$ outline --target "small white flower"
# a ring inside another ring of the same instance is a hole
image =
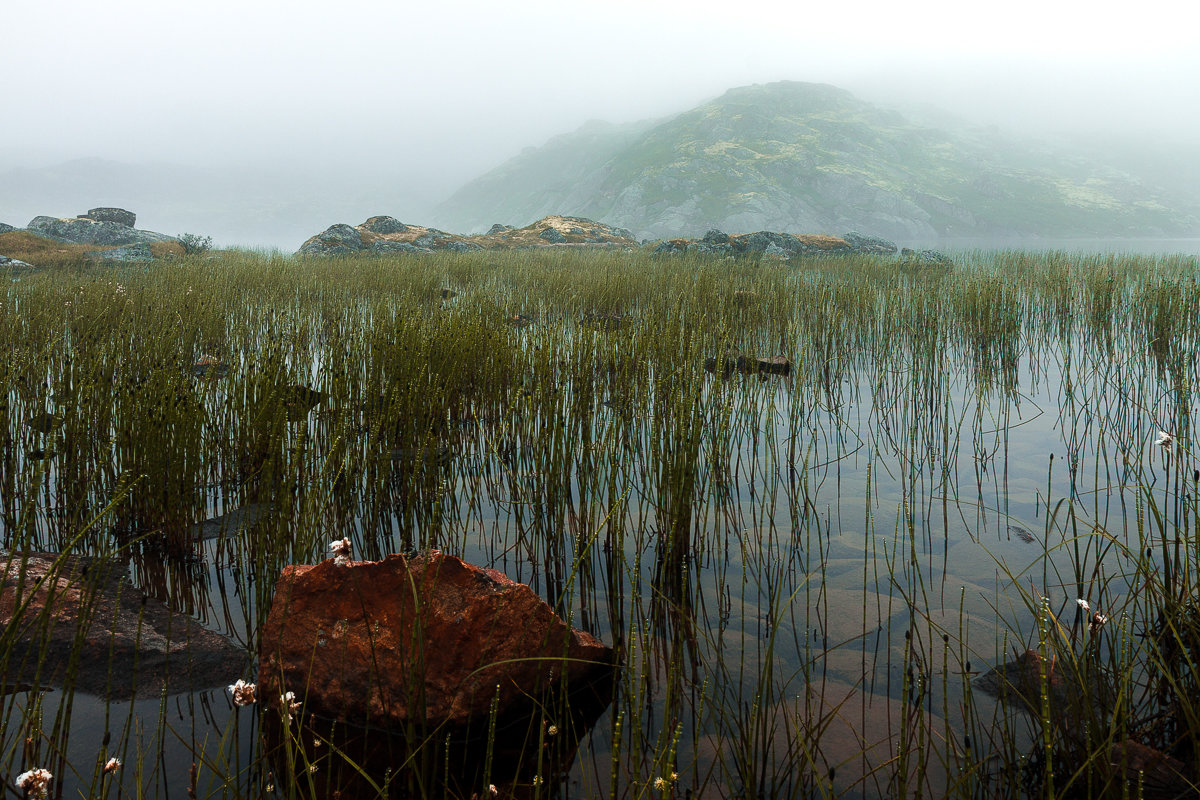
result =
[[[558,734],[559,730],[556,725],[550,725],[547,731],[549,736],[555,736]]]
[[[1173,441],[1173,437],[1165,431],[1160,430],[1157,435],[1156,443],[1163,449],[1169,451],[1171,448]]]
[[[653,784],[655,790],[660,791],[664,791],[668,787],[669,783],[665,778],[661,777],[656,777]]]
[[[349,559],[352,551],[352,546],[349,538],[342,538],[344,539],[332,541],[329,548],[335,557],[334,561],[336,565],[343,566],[349,563]]]
[[[301,705],[295,698],[294,692],[289,691],[280,696],[280,703],[281,711],[287,715],[290,722],[293,718],[293,714],[298,711]]]
[[[1076,602],[1080,609],[1081,609],[1085,612],[1091,611],[1090,605],[1087,600],[1080,598]]]
[[[14,782],[18,789],[25,790],[31,798],[46,798],[48,788],[53,776],[49,771],[43,768],[35,768],[19,775]]]
[[[1109,617],[1098,612],[1092,616],[1089,625],[1089,633],[1093,635],[1097,634],[1100,630],[1108,621]]]
[[[488,790],[489,794],[494,797],[498,795],[498,790],[494,784],[488,784]]]
[[[121,768],[122,764],[116,757],[108,759],[103,769],[103,774],[112,774]]]
[[[233,695],[233,701],[236,706],[244,706],[253,704],[257,701],[255,695],[256,689],[256,685],[239,679],[235,684],[228,686],[228,690]]]

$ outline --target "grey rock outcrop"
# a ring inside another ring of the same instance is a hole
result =
[[[36,216],[27,226],[27,231],[41,237],[64,242],[105,246],[119,246],[176,241],[175,237],[160,233],[135,229],[120,223],[96,220],[88,218],[58,218],[47,216]]]
[[[551,243],[556,244],[561,243],[566,241],[566,236],[554,227],[547,228],[539,234],[539,238]]]
[[[898,251],[895,243],[883,238],[865,235],[852,231],[842,237],[851,247],[855,252],[863,254],[893,255]]]
[[[0,234],[7,233],[18,229],[14,226],[3,223],[0,223]]]
[[[21,270],[34,269],[34,266],[21,260],[4,256],[0,256],[0,270]]]
[[[99,222],[109,222],[126,226],[131,228],[135,227],[136,219],[136,215],[132,212],[121,208],[111,207],[100,207],[91,209],[86,214],[80,215],[80,218],[90,219]]]
[[[485,235],[493,235],[505,232],[506,231],[514,230],[514,226],[506,225],[499,223],[494,223]]]
[[[410,230],[408,226],[392,217],[388,216],[374,216],[365,221],[360,227],[372,233],[381,234],[387,234],[404,233]]]
[[[350,225],[344,224],[334,224],[321,233],[305,242],[299,250],[299,254],[329,256],[346,255],[364,250],[365,246],[360,232]]]

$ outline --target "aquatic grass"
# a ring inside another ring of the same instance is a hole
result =
[[[1011,602],[1009,641],[1029,644],[1037,616],[1022,597],[1026,575],[1038,575],[1040,596],[1094,595],[1110,618],[1094,649],[1079,623],[1055,607],[1045,643],[1078,678],[1128,665],[1110,735],[1096,732],[1088,746],[1114,745],[1149,729],[1163,753],[1179,734],[1146,721],[1148,674],[1167,670],[1158,687],[1180,729],[1192,725],[1190,587],[1197,509],[1188,451],[1194,402],[1195,264],[1174,259],[966,253],[955,270],[906,274],[885,258],[821,258],[786,264],[561,251],[320,261],[241,253],[142,268],[45,273],[11,285],[0,318],[0,343],[8,347],[0,479],[8,546],[60,549],[106,507],[75,551],[120,553],[138,587],[236,637],[250,658],[281,567],[322,558],[330,536],[348,536],[365,556],[440,546],[526,580],[562,613],[617,645],[623,670],[614,716],[596,727],[568,781],[595,781],[597,794],[652,796],[657,779],[679,774],[670,791],[802,793],[827,785],[812,765],[833,716],[801,728],[788,699],[804,692],[818,667],[934,720],[941,743],[918,725],[900,773],[954,766],[949,795],[995,796],[1028,759],[1019,719],[981,709],[970,676],[1008,657],[1008,642],[976,639],[979,593],[959,572],[985,549],[1009,568],[994,590]],[[216,792],[222,772],[248,796],[262,756],[244,732],[198,733],[180,732]],[[1114,792],[1101,754],[1082,759],[1051,729],[1056,792]],[[785,354],[793,363],[791,376],[708,375],[702,365],[730,348],[753,355]],[[861,635],[814,650],[812,634],[847,615],[826,589],[873,598],[849,610]],[[128,777],[187,782],[128,750]],[[221,522],[212,539],[200,522],[254,505],[264,511],[252,525]],[[1000,533],[1020,522],[1043,535],[1036,552]],[[724,759],[697,756],[719,730],[737,745]],[[192,375],[192,364],[208,353],[229,365],[226,374]],[[1150,443],[1158,427],[1178,437],[1170,460]],[[277,775],[278,789],[302,796],[312,788]],[[321,394],[312,409],[296,402],[298,386]],[[47,433],[24,424],[39,413],[53,416]],[[236,742],[240,767],[217,755]],[[1032,480],[1029,451],[1044,441]],[[94,753],[77,774],[94,773]]]

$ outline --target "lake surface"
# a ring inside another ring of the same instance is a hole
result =
[[[793,794],[815,784],[870,797],[889,791],[883,751],[861,755],[868,742],[835,741],[840,726],[876,739],[920,738],[904,755],[920,763],[908,784],[944,788],[998,725],[1017,749],[1032,746],[1033,729],[1025,716],[972,691],[971,679],[1046,638],[1044,608],[1065,626],[1080,628],[1079,597],[1116,615],[1137,589],[1118,556],[1120,550],[1162,552],[1163,535],[1147,526],[1147,501],[1183,527],[1196,506],[1189,433],[1198,408],[1187,386],[1197,379],[1194,359],[1174,371],[1124,333],[1108,347],[1081,324],[1042,315],[1030,300],[1017,332],[992,347],[944,335],[892,345],[866,336],[855,357],[798,355],[792,376],[711,375],[698,359],[683,373],[651,366],[625,373],[596,369],[585,382],[553,360],[535,361],[525,380],[525,398],[498,417],[463,425],[392,456],[398,489],[382,498],[384,523],[331,512],[322,541],[348,534],[362,559],[433,546],[528,584],[575,625],[618,647],[622,669],[615,703],[584,740],[569,774],[550,777],[564,797],[634,794],[673,771],[675,792]],[[48,693],[41,700],[43,721],[69,700],[57,774],[67,797],[97,786],[92,768],[101,750],[143,767],[119,776],[125,795],[185,796],[193,760],[201,795],[256,791],[271,779],[255,756],[258,736],[254,715],[219,690],[114,704],[81,694]],[[250,642],[262,587],[246,584],[244,535],[236,527],[206,542],[188,565],[138,555],[129,565],[135,585],[240,642]],[[521,348],[560,347],[564,361],[603,360],[632,347],[615,331],[581,331],[564,340],[535,325],[518,334]],[[282,446],[328,448],[342,430],[318,407],[287,427]],[[830,741],[806,776],[799,772],[801,742],[832,720]],[[327,489],[319,473],[279,502],[290,513]],[[241,503],[236,493],[210,487],[204,504],[212,517]],[[220,407],[224,383],[213,383],[204,401]],[[337,361],[337,353],[316,353],[314,373]],[[10,719],[23,716],[27,695],[14,695]],[[1172,451],[1155,444],[1160,429],[1175,436]],[[10,753],[22,731],[11,727],[3,742]],[[105,730],[122,749],[104,749]]]

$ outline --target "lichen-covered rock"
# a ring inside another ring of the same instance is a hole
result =
[[[562,243],[566,240],[566,236],[556,228],[552,227],[548,227],[538,234],[540,238],[552,244]]]
[[[121,246],[176,241],[175,237],[151,231],[139,230],[120,223],[82,218],[59,218],[44,216],[39,216],[31,220],[27,227],[28,232],[53,240],[81,244],[90,244],[104,246]]]
[[[514,226],[506,225],[499,223],[494,223],[485,235],[493,235],[514,229]]]
[[[952,259],[939,251],[931,249],[913,250],[905,247],[901,252],[901,257],[908,266],[920,267],[949,268],[953,267],[954,263]]]
[[[1,234],[17,230],[18,229],[14,226],[3,223],[0,223],[0,234]]]
[[[62,686],[69,683],[79,690],[116,699],[159,696],[164,689],[169,692],[193,691],[226,684],[245,671],[247,655],[224,637],[135,589],[130,583],[126,569],[120,562],[38,552],[23,554],[9,552],[0,557],[0,622],[11,635],[13,643],[5,674],[6,681],[38,682],[43,686]]]
[[[352,226],[345,224],[334,224],[321,233],[307,240],[299,250],[299,254],[329,256],[345,255],[362,251],[365,247],[361,233]]]
[[[372,233],[383,234],[405,233],[409,230],[408,226],[392,217],[388,216],[374,216],[365,221],[360,227]]]
[[[80,215],[80,218],[85,218],[100,222],[109,222],[126,226],[131,228],[135,227],[136,217],[134,213],[124,209],[113,207],[101,207],[90,209],[86,214]]]

